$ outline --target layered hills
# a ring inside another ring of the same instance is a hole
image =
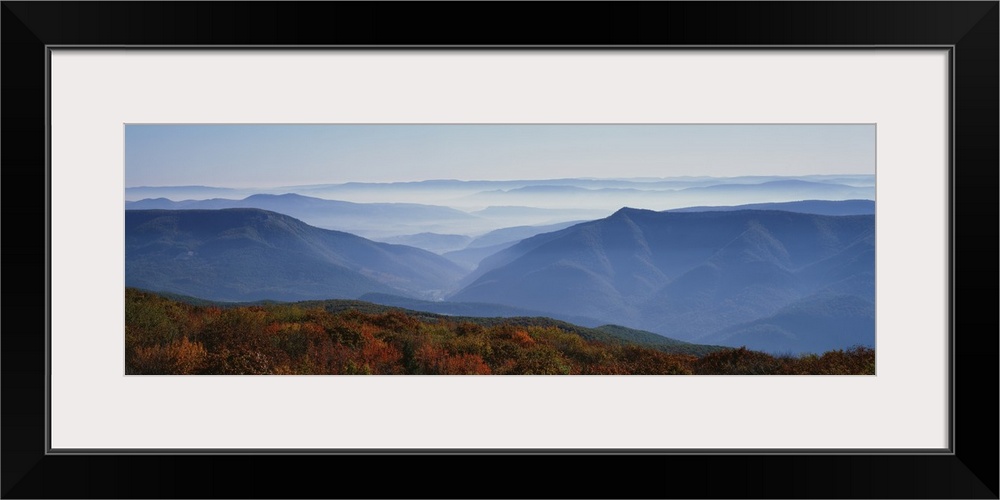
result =
[[[452,316],[543,316],[589,326],[615,324],[689,342],[745,347],[772,352],[820,352],[857,345],[875,345],[875,222],[873,201],[859,200],[833,202],[822,200],[662,212],[624,208],[601,220],[508,228],[474,236],[452,233],[415,233],[389,238],[397,242],[433,248],[445,256],[411,246],[374,241],[351,233],[318,228],[288,214],[256,208],[192,208],[227,204],[233,200],[182,202],[147,200],[130,204],[125,213],[126,286],[222,301],[358,299]],[[239,202],[278,203],[284,211],[316,203],[308,197],[256,195]],[[156,204],[182,210],[138,209]]]
[[[165,198],[150,198],[125,203],[126,210],[161,209],[177,210],[198,209],[254,208],[276,212],[294,217],[314,226],[365,235],[399,235],[417,229],[427,232],[451,229],[456,227],[474,228],[483,223],[480,219],[465,212],[446,207],[411,203],[360,203],[323,199],[291,193],[279,194],[254,194],[241,199],[214,198],[210,199],[175,201]]]
[[[478,269],[463,280],[464,288],[448,297],[453,301],[494,303],[540,310],[556,314],[585,316],[647,330],[684,340],[732,345],[734,341],[749,347],[796,352],[819,350],[831,333],[803,327],[812,318],[828,317],[843,318],[837,311],[849,311],[850,318],[859,318],[843,336],[867,345],[874,345],[874,215],[828,216],[780,211],[752,210],[683,213],[650,211],[624,208],[610,217],[529,238],[483,260]]]
[[[406,246],[374,242],[352,234],[313,227],[289,216],[258,209],[223,209],[219,210],[126,210],[125,215],[125,264],[126,286],[191,295],[216,300],[239,301],[264,299],[293,300],[336,298],[354,298],[367,293],[387,293],[430,299],[443,294],[464,272],[457,265],[428,251]]]

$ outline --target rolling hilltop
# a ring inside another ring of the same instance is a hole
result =
[[[431,252],[411,247],[375,242],[347,233],[316,228],[286,215],[257,209],[226,209],[222,210],[126,210],[125,215],[125,285],[228,301],[272,300],[298,300],[322,298],[354,298],[367,293],[401,294],[413,297],[432,298],[448,289],[464,272],[457,265]]]
[[[276,212],[296,218],[314,226],[362,234],[384,234],[389,235],[404,234],[417,228],[426,232],[457,227],[475,227],[482,224],[482,220],[465,212],[446,207],[408,203],[354,203],[343,201],[322,199],[291,193],[281,194],[254,194],[241,199],[214,198],[210,199],[175,201],[165,198],[150,198],[125,203],[126,210],[166,209],[171,210],[188,210],[192,209],[211,210],[234,208],[254,208]]]
[[[773,374],[875,374],[874,351],[865,348],[831,351],[820,356],[776,357],[754,351],[694,345],[668,340],[648,345],[644,334],[619,327],[586,328],[542,318],[452,318],[408,311],[388,310],[364,302],[326,301],[312,303],[245,305],[194,305],[126,287],[125,294],[125,370],[127,374],[240,375],[244,374],[431,375],[472,375],[483,374],[538,375],[578,374],[583,375]]]

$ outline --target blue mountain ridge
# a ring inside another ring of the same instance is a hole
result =
[[[449,288],[464,273],[457,265],[431,252],[407,246],[379,243],[347,233],[313,227],[289,216],[258,209],[222,209],[218,210],[126,210],[125,215],[125,270],[126,286],[176,293],[223,301],[324,299],[329,298],[355,298],[366,293],[390,293],[422,298],[434,298]]]
[[[747,347],[774,352],[817,352],[859,344],[874,346],[874,278],[875,240],[873,215],[824,215],[758,208],[735,207],[720,211],[666,212],[624,208],[607,217],[526,238],[489,256],[471,273],[436,254],[408,246],[379,243],[348,233],[317,228],[289,216],[261,209],[126,210],[126,286],[224,301],[350,299],[366,296],[397,303],[436,304],[434,310],[449,313],[503,315],[526,311],[592,325],[608,323],[648,331],[685,341]],[[813,206],[803,202],[777,205],[803,210]]]
[[[529,238],[484,260],[475,272],[463,279],[463,288],[447,298],[454,301],[495,303],[567,315],[583,315],[688,341],[722,343],[723,330],[774,315],[783,308],[815,294],[825,297],[851,297],[874,304],[874,215],[832,216],[761,210],[678,213],[623,208],[608,218]],[[794,339],[781,348],[795,352],[813,351],[826,344],[828,334],[815,327],[810,331],[796,330]],[[844,335],[867,345],[874,345],[874,312],[866,335]],[[763,346],[750,334],[738,338],[751,349]]]

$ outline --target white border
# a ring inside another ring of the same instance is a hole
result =
[[[947,447],[947,56],[945,51],[587,51],[583,52],[307,51],[56,51],[51,59],[52,161],[52,441],[52,448],[655,448],[942,449]],[[127,377],[123,375],[123,123],[235,123],[598,123],[876,123],[878,127],[877,302],[878,375],[865,377],[221,377]]]

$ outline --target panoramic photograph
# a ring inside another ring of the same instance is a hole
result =
[[[876,367],[875,277],[876,133],[875,124],[220,124],[125,124],[124,370],[130,375],[872,375]]]

